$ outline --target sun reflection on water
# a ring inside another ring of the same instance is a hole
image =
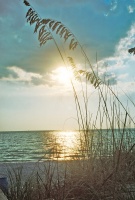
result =
[[[73,159],[77,154],[78,149],[79,145],[79,143],[78,132],[70,131],[67,131],[63,132],[57,132],[57,134],[55,136],[55,143],[54,141],[53,146],[52,151],[53,149],[52,155],[52,159],[53,159],[56,160],[54,159],[62,160],[64,159],[69,160]]]

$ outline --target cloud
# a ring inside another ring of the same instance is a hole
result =
[[[134,94],[135,96],[135,81],[129,81],[127,82],[119,81],[119,85],[118,92],[119,95],[124,95],[125,97],[125,92],[128,96],[130,94]]]
[[[130,5],[127,7],[129,13],[133,13],[135,9],[135,7],[134,7]]]
[[[1,78],[0,80],[2,81],[6,81],[19,82],[27,82],[27,83],[32,81],[34,77],[35,78],[40,79],[43,77],[39,74],[27,72],[20,68],[15,66],[11,66],[13,67],[7,67],[7,72],[6,76]]]
[[[23,83],[31,85],[37,85],[35,86],[42,85],[47,85],[51,87],[54,86],[63,86],[67,84],[68,80],[68,78],[66,68],[62,67],[56,68],[58,69],[53,70],[50,72],[46,73],[43,75],[37,73],[29,72],[25,71],[25,70],[20,68],[16,66],[10,66],[12,67],[7,67],[5,71],[7,71],[6,76],[0,78],[0,81],[16,83]],[[69,86],[70,82],[70,80],[68,84]]]
[[[123,73],[125,74],[120,74],[118,77],[119,80],[123,80],[129,76],[129,74],[127,73]]]
[[[110,10],[113,11],[117,8],[118,3],[117,0],[112,0],[110,4]]]
[[[105,58],[101,60],[98,62],[99,70],[101,76],[105,75],[106,73],[115,74],[115,76],[117,76],[123,81],[128,81],[128,79],[132,79],[134,78],[135,70],[135,66],[134,68],[135,62],[135,56],[130,54],[129,55],[128,49],[131,49],[129,48],[134,47],[135,41],[135,22],[130,28],[130,29],[127,33],[126,37],[120,39],[119,43],[117,44],[115,48],[115,52],[113,56],[111,57]],[[127,74],[125,75],[123,77],[123,74]]]
[[[118,1],[116,0],[104,0],[98,1],[100,0],[93,0],[95,1],[91,1],[90,4],[93,5],[94,9],[98,10],[97,11],[102,13],[106,16],[107,16],[112,12],[113,12],[117,9],[118,5]]]
[[[107,84],[112,85],[116,85],[117,83],[117,77],[115,73],[109,73],[105,72],[99,75],[102,81]]]

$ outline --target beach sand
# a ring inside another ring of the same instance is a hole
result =
[[[59,178],[63,179],[63,175],[66,173],[64,172],[68,173],[70,168],[71,169],[74,166],[78,166],[80,162],[78,161],[46,161],[42,162],[32,162],[14,163],[0,163],[0,175],[7,177],[9,183],[10,175],[10,171],[14,178],[15,172],[17,175],[18,171],[21,176],[21,181],[25,181],[31,178],[33,179],[37,177],[37,171],[39,175],[40,176],[44,179],[50,172],[50,175],[53,175],[53,179],[56,181],[58,178],[59,175]]]
[[[22,176],[24,179],[29,177],[27,176],[32,176],[38,172],[39,173],[43,175],[46,170],[50,168],[55,170],[53,171],[55,171],[59,168],[60,171],[62,172],[64,169],[66,165],[66,162],[62,161],[59,162],[55,161],[46,161],[42,162],[30,162],[14,163],[0,163],[0,175],[7,176],[7,178],[10,170],[12,172],[13,170],[17,171],[22,169]]]

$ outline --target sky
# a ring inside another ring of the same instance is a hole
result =
[[[52,39],[44,45],[40,47],[38,39],[38,35],[33,33],[34,29],[34,25],[30,26],[25,17],[29,7],[25,6],[22,0],[0,0],[0,131],[45,130],[77,129],[76,110],[72,87],[69,79],[74,77],[69,67],[68,73],[65,65]],[[62,22],[76,37],[82,46],[93,66],[98,62],[98,66],[101,77],[107,73],[109,82],[112,86],[120,88],[129,95],[133,101],[135,97],[135,56],[128,53],[128,49],[135,46],[135,0],[48,0],[29,0],[30,5],[34,8],[41,18],[50,18]],[[85,60],[79,47],[74,50],[69,50],[68,46],[69,41],[66,42],[53,32],[53,36],[57,39],[57,43],[65,59],[69,56],[73,56],[78,67],[80,68],[84,66]],[[91,97],[92,106],[91,113],[97,107],[96,94]],[[75,79],[76,89],[79,92],[80,85]],[[121,99],[125,98],[122,92],[119,94]],[[91,95],[93,91],[90,85],[89,89]]]

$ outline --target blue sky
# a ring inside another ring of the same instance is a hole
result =
[[[63,69],[64,64],[52,40],[40,48],[37,35],[33,33],[34,27],[27,24],[25,16],[28,9],[21,0],[7,1],[0,0],[0,88],[0,111],[1,115],[0,126],[0,130],[19,130],[64,129],[72,129],[77,128],[75,108],[72,89],[67,82],[62,79]],[[96,53],[98,59],[99,71],[102,77],[107,72],[112,84],[123,89],[133,100],[135,96],[135,57],[128,53],[128,49],[135,46],[135,0],[59,0],[38,0],[29,0],[30,4],[35,8],[42,18],[50,18],[60,21],[68,27],[76,36],[82,45],[88,56],[93,66],[96,60]],[[79,66],[85,61],[81,57],[81,52],[78,47],[74,52],[66,50],[67,56],[75,55],[76,61]],[[59,49],[63,49],[64,43],[58,39]],[[120,94],[122,99],[122,94]]]

